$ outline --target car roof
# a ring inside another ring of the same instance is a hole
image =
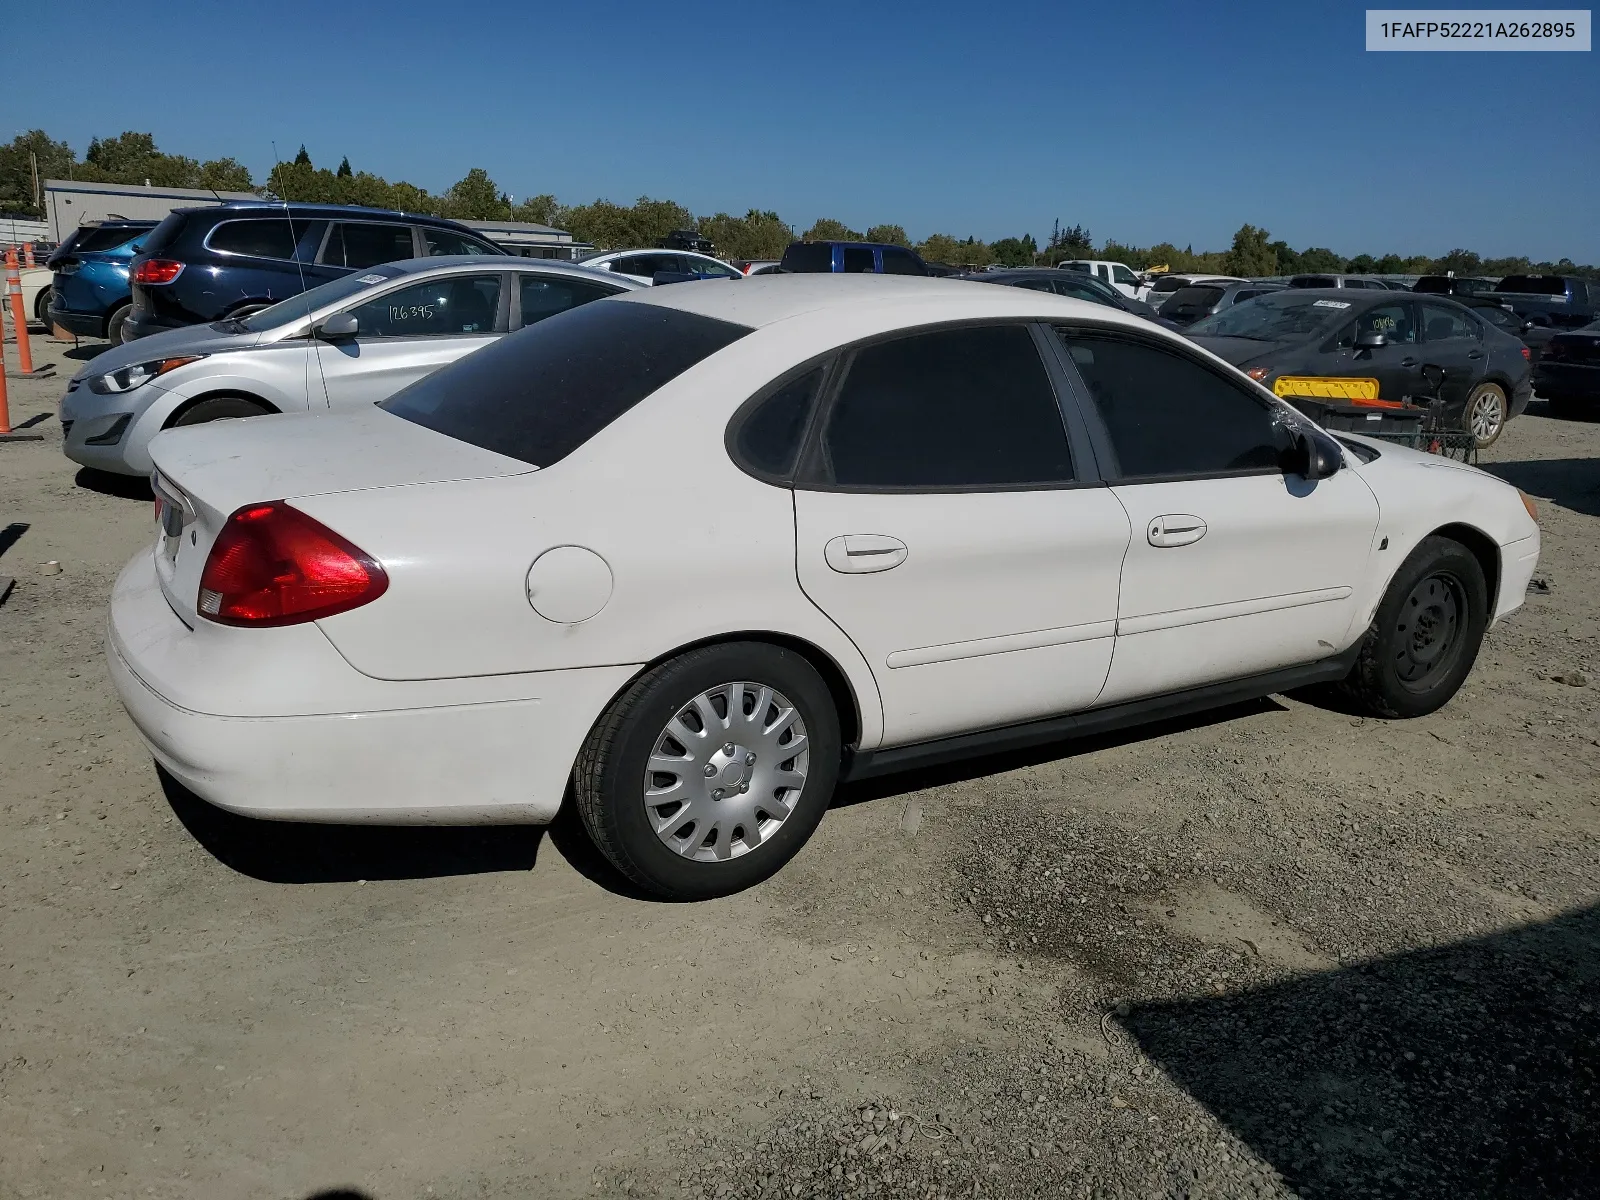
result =
[[[972,285],[972,281],[902,275],[804,273],[753,277],[738,281],[704,281],[643,290],[615,299],[629,303],[650,303],[759,329],[809,314],[858,308],[871,309],[876,325],[903,320],[906,325],[930,324],[938,320],[1085,318],[1149,330],[1150,321],[1101,304],[1026,289]]]
[[[204,205],[173,210],[188,215],[209,213],[224,214],[267,212],[282,212],[287,209],[299,214],[328,215],[342,215],[354,218],[401,218],[405,220],[451,227],[461,227],[459,222],[446,218],[420,213],[332,203],[260,200],[262,201],[229,201],[219,205]]]
[[[622,280],[637,283],[626,276],[560,260],[542,259],[513,255],[443,255],[394,261],[379,266],[397,268],[402,275],[420,274],[433,270],[487,268],[498,271],[513,270],[535,270],[576,277],[601,280],[614,284]]]

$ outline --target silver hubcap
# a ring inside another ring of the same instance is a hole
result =
[[[703,692],[680,709],[657,738],[643,779],[643,804],[658,838],[678,855],[700,861],[725,861],[753,850],[777,832],[799,801],[808,775],[809,747],[805,726],[793,704],[769,686],[748,682],[733,682]]]
[[[1492,389],[1487,389],[1477,397],[1472,406],[1470,417],[1471,432],[1480,440],[1486,439],[1498,431],[1503,419],[1503,403],[1500,394]]]

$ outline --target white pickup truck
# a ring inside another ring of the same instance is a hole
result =
[[[1142,293],[1149,289],[1130,268],[1123,263],[1097,260],[1068,260],[1058,264],[1059,268],[1087,273],[1114,287],[1123,294],[1131,298],[1142,298]]]

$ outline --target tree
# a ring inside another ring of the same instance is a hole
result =
[[[114,138],[93,138],[86,154],[84,176],[98,181],[137,184],[148,182],[159,186],[194,187],[200,184],[200,165],[192,158],[168,155],[158,151],[152,134],[132,131],[126,131]]]
[[[1298,273],[1323,273],[1338,272],[1343,268],[1344,258],[1329,249],[1321,247],[1311,247],[1299,254]]]
[[[805,241],[861,241],[866,239],[862,233],[852,229],[837,220],[823,218],[817,220],[803,236]]]
[[[1481,267],[1481,260],[1479,254],[1457,247],[1441,258],[1434,261],[1432,273],[1441,275],[1451,273],[1462,276],[1469,276],[1478,273]]]
[[[558,211],[560,207],[552,194],[541,194],[526,199],[512,209],[512,219],[520,221],[551,226],[558,225]]]
[[[1142,269],[1149,264],[1148,253],[1139,251],[1136,247],[1126,246],[1109,239],[1103,248],[1093,256],[1102,260],[1122,263],[1132,268]]]
[[[511,204],[483,168],[473,167],[465,176],[450,187],[443,197],[443,214],[459,220],[506,220],[511,216]]]
[[[1232,246],[1225,259],[1227,272],[1242,277],[1256,277],[1276,274],[1278,269],[1277,259],[1269,244],[1269,233],[1264,229],[1259,229],[1246,223],[1235,234]]]
[[[353,176],[353,171],[349,162],[348,156],[344,156],[336,172],[336,176],[340,178],[349,178]]]
[[[247,167],[229,157],[203,162],[199,170],[199,186],[219,191],[253,191],[255,185]]]
[[[864,239],[869,242],[898,245],[909,248],[912,244],[903,226],[887,224],[879,224],[871,227],[866,231]]]
[[[1064,229],[1058,218],[1044,252],[1045,263],[1053,266],[1061,261],[1091,257],[1093,253],[1093,244],[1089,230],[1079,224]]]
[[[922,258],[926,260],[957,265],[963,262],[964,246],[959,240],[948,234],[934,233],[916,247]]]
[[[723,213],[701,218],[697,224],[697,231],[713,243],[718,253],[724,257],[746,259],[779,259],[793,238],[789,227],[776,212],[751,209],[742,218]]]
[[[1037,254],[1037,245],[1031,234],[1026,234],[1021,238],[1006,238],[993,243],[990,248],[993,254],[994,260],[1002,265],[1012,267],[1033,265]]]
[[[72,178],[77,165],[77,156],[66,142],[53,140],[41,129],[20,134],[0,148],[0,210],[42,217],[41,194],[44,181],[49,178]],[[35,186],[35,161],[39,187],[37,193]]]
[[[312,161],[303,143],[299,148],[298,152],[293,161],[295,165],[302,166],[312,166]]]
[[[1368,254],[1361,254],[1349,260],[1346,265],[1346,270],[1352,273],[1361,274],[1370,274],[1375,272],[1377,260]]]
[[[1300,273],[1303,269],[1301,265],[1301,256],[1284,241],[1279,240],[1270,243],[1269,247],[1273,252],[1277,261],[1277,273],[1289,275]]]
[[[1406,268],[1406,262],[1399,255],[1391,253],[1385,255],[1375,263],[1373,269],[1374,273],[1387,275],[1394,274],[1404,274],[1409,273]]]

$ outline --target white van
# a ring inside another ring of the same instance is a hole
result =
[[[1068,260],[1058,264],[1059,268],[1088,273],[1111,285],[1129,298],[1141,298],[1141,292],[1147,288],[1132,270],[1123,263],[1097,260]]]

